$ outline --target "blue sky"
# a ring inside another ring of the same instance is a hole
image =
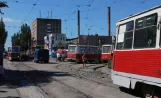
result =
[[[31,25],[34,19],[40,17],[40,11],[41,13],[41,17],[44,18],[51,17],[51,13],[50,15],[48,15],[48,11],[50,14],[52,10],[52,18],[55,18],[62,19],[62,33],[66,33],[68,38],[72,38],[77,36],[77,12],[78,8],[80,10],[81,18],[81,34],[88,34],[88,27],[92,26],[90,33],[90,34],[94,34],[98,33],[100,35],[107,35],[107,7],[111,5],[111,30],[114,34],[115,32],[115,25],[117,21],[130,15],[133,14],[146,10],[155,6],[161,5],[161,0],[39,0],[36,6],[34,8],[33,5],[38,1],[36,0],[5,0],[8,2],[9,8],[3,8],[2,10],[5,14],[0,16],[4,18],[4,20],[6,25],[6,29],[9,33],[7,41],[5,47],[9,46],[11,43],[11,36],[15,33],[19,31],[20,31],[20,27],[22,23],[26,23],[29,25]],[[66,22],[63,20],[67,20]]]

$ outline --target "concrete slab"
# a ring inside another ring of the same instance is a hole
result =
[[[0,98],[20,98],[18,93],[16,89],[12,89],[6,86],[7,87],[1,87],[0,85]]]
[[[109,74],[110,76],[111,72],[111,69],[110,69],[106,66],[101,68],[101,72],[105,74]]]

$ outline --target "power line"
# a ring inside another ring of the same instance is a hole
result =
[[[27,18],[30,14],[39,1],[40,0],[36,0],[38,1],[34,4],[33,5],[33,6],[24,20],[25,22]]]
[[[32,3],[24,2],[13,0],[15,1],[9,1],[9,2],[20,4],[24,4],[33,5]],[[43,5],[50,6],[57,6],[57,7],[61,5],[56,5],[44,4],[36,4],[38,5],[42,5],[45,6]],[[8,1],[7,1],[7,2],[8,2]]]
[[[87,15],[87,17],[88,19],[89,11],[90,8],[94,2],[94,0],[90,1],[90,4],[86,6],[88,6]]]

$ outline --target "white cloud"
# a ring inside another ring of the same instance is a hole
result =
[[[4,22],[22,22],[19,20],[17,20],[9,18],[3,18]]]

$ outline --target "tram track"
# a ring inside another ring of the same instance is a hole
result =
[[[48,75],[41,71],[39,71],[36,69],[30,66],[28,66],[28,65],[23,63],[23,66],[21,63],[20,65],[24,67],[25,67],[26,70],[36,70],[42,75],[43,75],[44,78],[50,81],[55,81],[71,89],[77,93],[84,95],[86,98],[94,98],[92,96],[85,93],[69,85],[64,83],[61,81],[53,77],[49,77]],[[29,77],[25,75],[25,78],[33,84],[34,84],[30,78],[27,78]],[[20,70],[21,70],[21,69],[16,66],[17,69]],[[37,86],[40,88],[38,85]],[[25,74],[26,74],[26,73],[25,72]],[[36,84],[35,83],[35,85],[36,85]],[[55,98],[55,97],[54,96],[54,98]]]
[[[16,85],[21,85],[22,80],[23,81],[27,82],[22,85],[24,86],[31,87],[29,86],[35,87],[36,90],[42,94],[37,94],[38,96],[38,98],[49,98],[47,94],[45,94],[43,90],[34,83],[33,80],[30,79],[31,76],[28,76],[26,72],[21,70],[22,69],[18,66],[22,66],[19,64],[23,64],[20,62],[11,62],[12,66],[14,66],[15,69],[16,67],[16,72],[17,70],[20,74],[21,72],[20,78],[19,76],[17,82],[19,83]],[[16,89],[20,96],[22,96],[22,98],[24,97],[24,95],[20,93],[21,92],[17,89]]]

